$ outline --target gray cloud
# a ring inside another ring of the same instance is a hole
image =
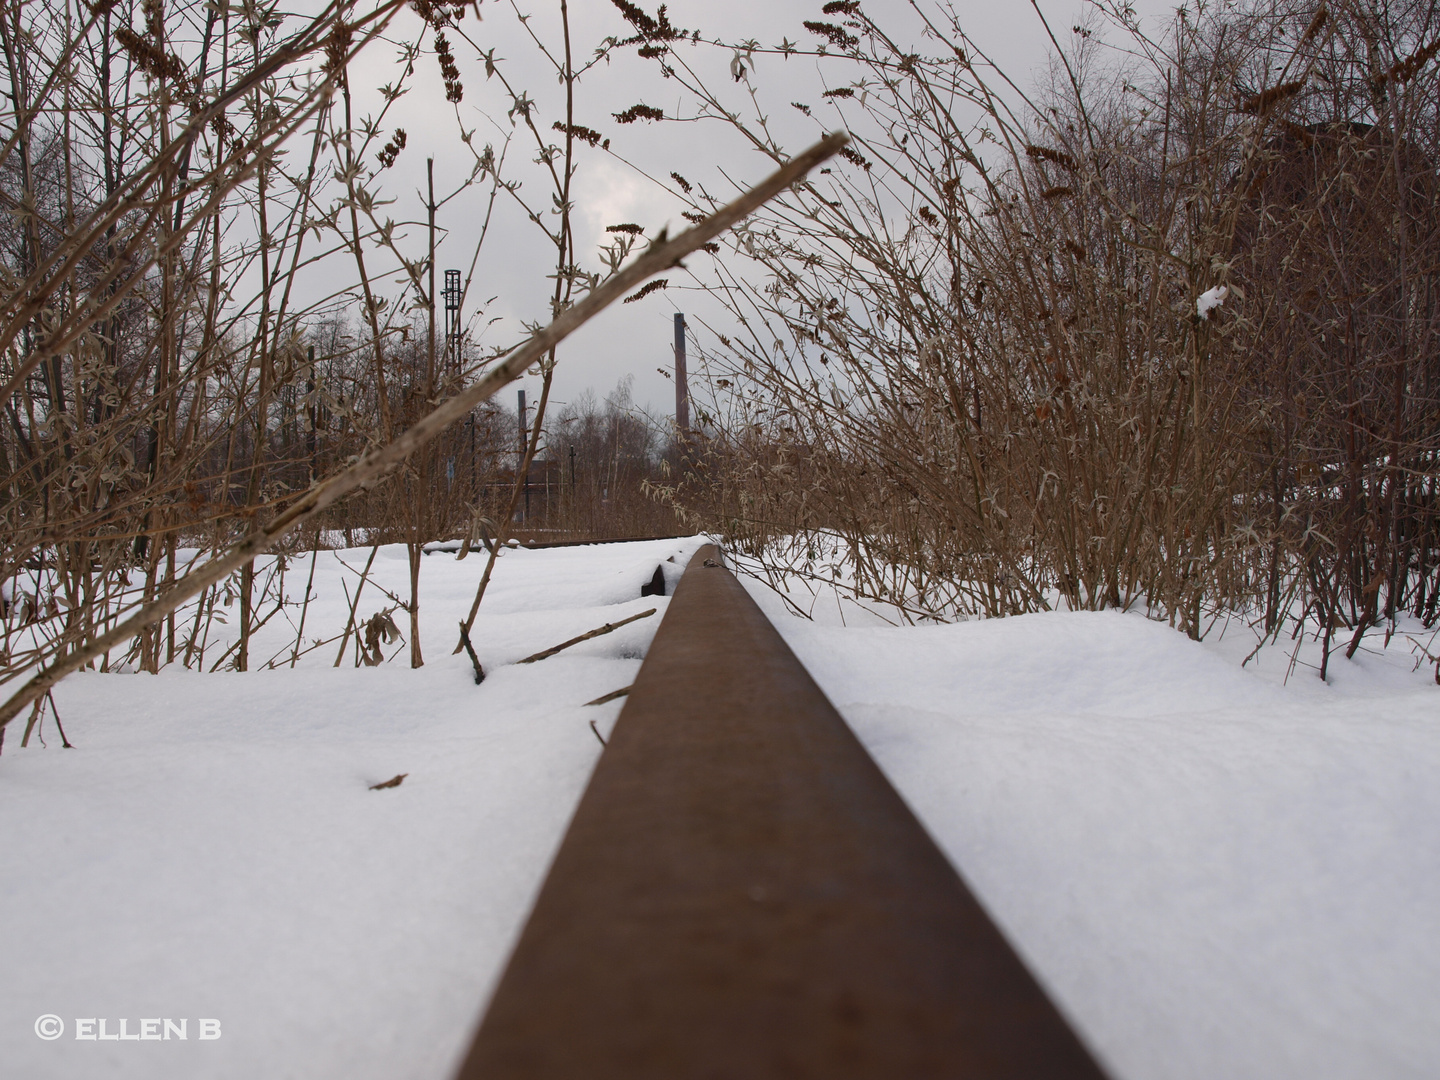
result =
[[[690,109],[675,86],[629,49],[587,71],[575,101],[575,121],[611,139],[612,154],[581,146],[575,192],[574,229],[582,268],[600,269],[595,253],[607,225],[635,221],[653,235],[660,227],[682,228],[681,203],[655,180],[675,171],[719,197],[769,172],[773,164],[718,121],[617,124],[611,115],[641,101],[672,116]],[[537,163],[534,136],[506,115],[516,104],[497,78],[488,79],[475,49],[450,34],[466,94],[458,109],[445,101],[436,57],[419,56],[409,92],[392,106],[383,129],[406,128],[409,144],[383,180],[394,203],[384,211],[402,224],[395,231],[410,258],[424,258],[424,159],[434,156],[437,192],[447,193],[469,174],[475,158],[458,133],[473,130],[470,147],[478,152],[487,144],[506,154],[505,177],[520,182],[518,194],[551,220],[551,185],[545,170]],[[703,336],[703,321],[727,325],[718,303],[687,289],[684,274],[673,274],[670,288],[604,313],[562,346],[553,392],[558,401],[571,400],[590,387],[602,396],[627,374],[634,377],[634,400],[658,416],[673,409],[673,386],[655,369],[669,365],[673,312],[693,312],[692,328]],[[467,325],[486,346],[509,344],[523,335],[522,323],[547,320],[555,249],[510,197],[500,195],[467,298]],[[820,90],[854,79],[842,60],[758,55],[747,60],[748,82],[734,83],[729,49],[680,45],[684,59],[730,96],[726,106],[744,114],[758,103],[782,144],[791,150],[811,141],[822,128],[844,125],[843,112],[820,101]],[[534,105],[546,136],[561,141],[548,125],[564,115],[563,86],[528,30],[558,57],[562,41],[557,11],[545,5],[522,24],[507,3],[483,3],[483,22],[467,17],[462,27]],[[817,41],[801,24],[819,16],[820,3],[789,0],[677,1],[667,6],[672,23],[708,37],[748,38],[770,47],[786,39],[808,47]],[[1049,41],[1030,4],[1019,0],[956,5],[963,25],[984,51],[1024,87],[1043,66]],[[449,202],[438,215],[443,234],[437,265],[468,271],[486,212],[487,190],[481,185]],[[607,36],[624,36],[629,28],[611,2],[585,0],[569,5],[575,62],[584,63]],[[379,111],[380,99],[374,88],[400,79],[396,50],[382,44],[364,55],[351,74],[360,113]],[[876,17],[893,7],[897,37],[923,50],[927,45],[907,6],[894,1],[867,7]],[[1067,34],[1083,8],[1067,1],[1042,4],[1057,36]],[[789,107],[795,99],[815,104],[815,120]],[[1154,23],[1168,8],[1151,2],[1140,9]],[[395,36],[418,32],[419,21],[408,15]],[[320,269],[307,287],[318,291],[327,272]],[[534,399],[540,380],[527,378],[523,384]],[[403,290],[392,283],[384,291],[396,299]]]

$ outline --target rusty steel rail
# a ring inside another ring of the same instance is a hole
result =
[[[459,1080],[694,1080],[994,1078],[1100,1078],[1103,1073],[937,847],[749,596],[707,545],[696,553],[683,576],[463,1064]]]

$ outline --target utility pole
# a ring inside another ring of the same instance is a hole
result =
[[[675,422],[678,435],[682,441],[688,438],[690,427],[690,421],[686,364],[685,315],[677,312],[674,316],[675,379],[676,397]]]

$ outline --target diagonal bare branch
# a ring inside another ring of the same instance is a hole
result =
[[[188,600],[270,549],[290,530],[357,489],[380,480],[402,464],[408,456],[514,380],[592,317],[657,273],[665,271],[804,178],[809,171],[837,153],[850,140],[846,132],[831,133],[727,205],[671,240],[658,240],[636,260],[590,292],[502,360],[482,378],[444,402],[389,443],[312,488],[278,516],[141,607],[133,616],[41,670],[0,707],[0,729],[67,675],[154,624]]]

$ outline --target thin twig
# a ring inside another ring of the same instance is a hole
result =
[[[357,591],[351,602],[348,620],[335,662],[332,666],[337,668],[341,665],[350,635],[354,627],[356,614],[361,593],[378,550],[378,544],[373,546],[357,585]]]
[[[633,688],[633,684],[601,696],[591,701],[585,703],[585,707],[592,706],[598,706],[628,695]]]
[[[551,648],[527,657],[516,662],[520,664],[532,663],[547,658],[581,642],[610,633],[623,626],[655,614],[657,609],[653,608],[614,623],[609,623]]]
[[[299,626],[297,632],[295,647],[290,662],[290,667],[293,668],[298,660],[303,642],[303,632],[309,605],[319,548],[317,536],[316,548],[312,551],[312,560],[306,587]]]
[[[67,749],[73,748],[73,744],[69,743],[68,738],[64,732],[63,727],[58,709],[53,697],[53,693],[47,692],[46,697],[49,702],[54,718],[56,726],[62,738],[62,747]]]

